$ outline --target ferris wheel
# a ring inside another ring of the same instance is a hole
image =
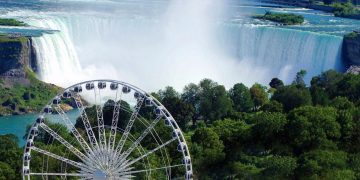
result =
[[[182,132],[174,119],[167,109],[156,99],[151,95],[140,89],[127,83],[113,80],[92,80],[73,85],[64,90],[55,97],[45,106],[33,125],[29,128],[24,150],[22,175],[24,179],[104,179],[108,180],[123,179],[192,179],[193,174],[191,161],[188,147]]]

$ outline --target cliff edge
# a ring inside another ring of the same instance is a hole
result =
[[[345,60],[348,66],[349,66],[353,65],[360,66],[360,30],[356,31],[344,36],[343,47],[343,52]]]
[[[36,55],[35,50],[32,45],[31,37],[18,36],[14,35],[0,35],[0,116],[5,115],[18,114],[31,113],[39,110],[49,101],[49,97],[54,97],[59,92],[60,88],[54,85],[42,82],[37,78],[35,73],[37,69]]]

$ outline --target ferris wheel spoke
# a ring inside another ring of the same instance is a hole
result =
[[[88,155],[92,154],[92,153],[91,149],[82,136],[81,136],[79,132],[75,127],[73,123],[71,122],[69,118],[61,108],[60,105],[56,105],[58,106],[55,106],[55,109],[60,116],[63,120],[67,128],[70,129],[71,133],[75,136],[76,140],[78,141],[80,145],[83,149]]]
[[[66,176],[71,177],[69,176],[76,177],[87,177],[90,175],[86,174],[70,173],[30,173],[30,175],[35,176]]]
[[[84,125],[86,133],[87,133],[89,140],[93,148],[98,146],[97,140],[93,131],[87,115],[80,96],[79,94],[75,94],[73,98],[75,101],[77,107],[80,114],[80,116]]]
[[[55,154],[42,149],[38,148],[34,146],[32,147],[31,148],[31,149],[37,152],[48,156],[58,160],[64,162],[73,166],[84,170],[84,169],[90,172],[90,171],[89,167],[88,167],[83,164],[79,162],[76,162],[72,160],[66,158]]]
[[[41,122],[40,127],[43,129],[48,133],[62,144],[71,151],[71,152],[82,160],[84,161],[84,160],[88,158],[76,148],[67,141],[64,139],[48,126],[46,124],[42,123]]]
[[[133,164],[146,157],[155,152],[171,143],[176,140],[177,140],[177,138],[173,138],[163,144],[150,151],[135,159],[129,162],[124,164],[122,167],[125,168],[132,165]]]
[[[139,112],[139,110],[140,110],[144,100],[144,97],[140,97],[138,100],[137,105],[136,104],[135,109],[131,115],[131,116],[124,132],[116,148],[115,153],[117,155],[119,155],[120,154],[127,139],[131,129],[134,123],[135,119],[136,119]]]
[[[103,107],[101,103],[102,103],[101,90],[102,89],[98,88],[99,93],[98,91],[99,104],[95,104],[96,108],[96,110],[98,126],[99,139],[100,143],[100,148],[104,149],[106,146],[106,139],[104,123],[103,114]],[[94,88],[95,100],[97,97],[96,88]],[[104,82],[99,82],[99,84],[102,83]]]
[[[151,131],[159,121],[162,117],[162,115],[159,115],[147,128],[130,147],[130,148],[126,150],[122,155],[121,153],[121,159],[126,159],[140,143]],[[120,164],[118,163],[116,166],[117,166]]]
[[[150,132],[153,138],[158,145],[163,144],[163,142],[159,135],[158,134],[156,130],[157,129],[152,129]],[[170,164],[170,162],[168,154],[166,151],[164,153],[163,150],[160,151],[162,158],[162,159],[165,165],[167,163],[169,166]],[[150,123],[147,122],[146,119],[143,118],[143,121],[141,118],[139,119],[142,124],[146,126],[149,126]],[[164,155],[165,153],[165,157]]]
[[[140,173],[144,172],[153,171],[167,169],[176,168],[174,167],[186,166],[183,164],[176,164],[178,165],[173,165],[161,167],[157,168],[147,169],[132,171],[127,171],[120,173],[119,173],[114,174],[118,176],[123,175],[127,175]]]
[[[115,105],[114,105],[112,121],[111,125],[109,141],[109,150],[111,149],[112,151],[115,147],[114,148],[115,143],[116,135],[118,123],[119,115],[121,107],[121,103],[122,91],[121,91],[119,100],[117,99],[118,89],[116,93]]]

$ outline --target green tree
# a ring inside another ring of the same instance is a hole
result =
[[[0,135],[0,162],[6,163],[7,164],[17,173],[19,173],[21,168],[20,169],[22,157],[22,150],[19,148],[18,143],[18,139],[15,135],[11,134],[6,134],[8,135]],[[6,168],[4,164],[3,163],[4,168]],[[0,176],[1,178],[1,174]]]
[[[232,110],[232,106],[230,97],[228,95],[226,90],[224,86],[220,85],[213,81],[208,79],[205,79],[200,82],[199,88],[200,86],[200,114],[204,119],[204,120],[208,122],[212,122],[212,121],[225,118]]]
[[[180,94],[172,87],[170,86],[166,86],[164,90],[159,90],[158,95],[159,93],[159,97],[161,100],[165,99],[180,98]]]
[[[327,105],[330,101],[330,99],[335,97],[338,94],[337,85],[343,79],[343,75],[340,73],[334,70],[329,70],[322,73],[318,76],[313,77],[311,81],[311,85],[310,89],[312,97],[312,100],[315,105]]]
[[[300,106],[311,105],[311,95],[308,89],[304,87],[294,86],[296,85],[292,85],[288,86],[285,86],[278,89],[274,94],[271,99],[279,102],[283,104],[284,108],[284,110],[288,112],[289,111]]]
[[[254,124],[251,129],[252,133],[252,141],[257,141],[257,142],[266,146],[270,146],[274,143],[279,141],[282,137],[282,134],[284,130],[284,128],[287,122],[287,120],[284,114],[280,113],[276,113],[262,112],[263,113],[256,114],[253,118],[252,123],[255,123]]]
[[[299,70],[301,71],[297,72],[296,76],[292,84],[298,86],[300,86],[305,87],[306,85],[304,79],[305,75],[307,74],[306,70]]]
[[[275,89],[276,89],[280,87],[284,86],[284,85],[283,81],[277,78],[273,78],[269,84],[270,86],[271,87]]]
[[[186,102],[181,99],[179,94],[174,88],[170,87],[166,87],[165,90],[160,90],[158,94],[159,94],[160,99],[159,99],[162,103],[170,112],[173,116],[182,130],[186,130],[188,124],[192,119],[195,112],[195,110],[192,105]]]
[[[188,84],[190,85],[185,86],[185,87],[182,94],[181,95],[181,99],[192,106],[194,110],[194,114],[192,118],[193,122],[193,125],[195,125],[197,119],[199,118],[200,114],[200,109],[199,111],[200,103],[200,87],[197,85],[193,83]]]
[[[300,158],[300,166],[297,172],[301,179],[355,179],[355,173],[347,168],[347,162],[348,158],[346,153],[342,151],[317,150],[316,150],[304,153]]]
[[[15,180],[20,178],[18,173],[18,175],[17,176],[14,169],[9,164],[2,162],[0,162],[0,180]]]
[[[254,109],[257,110],[264,104],[268,101],[268,95],[266,91],[266,87],[261,85],[257,83],[255,83],[250,89],[251,96],[253,100],[254,105]]]
[[[243,84],[241,83],[237,83],[239,84],[235,84],[229,91],[230,97],[233,103],[233,109],[239,112],[250,112],[252,107],[253,107],[253,102],[252,102],[250,90]]]
[[[283,104],[282,104],[275,100],[272,100],[262,106],[260,109],[261,111],[270,112],[283,112]]]
[[[229,119],[224,119],[226,120],[220,120],[216,121],[212,124],[212,128],[217,135],[219,136],[220,140],[224,143],[226,152],[228,157],[237,153],[237,151],[245,145],[251,138],[251,125],[245,123],[245,122],[241,121],[237,121]]]
[[[349,74],[346,74],[342,80],[337,83],[337,95],[340,96],[346,97],[351,101],[356,103],[359,102],[360,96],[360,90],[359,92],[360,86],[360,76],[348,73]]]
[[[303,152],[312,149],[321,147],[324,148],[334,148],[333,140],[336,140],[340,138],[341,134],[340,130],[341,128],[340,124],[336,121],[337,114],[336,109],[328,107],[325,108],[321,107],[304,106],[293,110],[289,113],[288,118],[289,122],[287,128],[289,136],[288,142],[293,145],[297,148],[297,152]]]
[[[192,147],[192,154],[194,161],[195,159],[194,166],[198,176],[201,177],[207,174],[215,173],[208,169],[214,166],[217,167],[218,163],[219,163],[224,160],[225,156],[224,150],[224,146],[218,135],[210,128],[198,128],[191,137],[191,140],[193,144]],[[215,170],[216,172],[216,169],[212,169]]]
[[[264,162],[263,163],[264,168],[261,173],[263,179],[292,179],[290,178],[294,176],[294,171],[297,167],[297,159],[293,157],[287,156],[271,156],[273,157],[266,158]]]

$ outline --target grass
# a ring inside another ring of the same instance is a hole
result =
[[[49,100],[55,96],[61,89],[57,86],[45,83],[37,79],[35,73],[30,70],[31,69],[26,69],[27,78],[29,79],[31,85],[27,86],[17,84],[11,88],[7,88],[0,85],[0,115],[18,114],[25,113],[29,113],[41,110],[42,107],[47,104]]]
[[[19,37],[12,37],[8,35],[2,34],[0,34],[0,43],[7,42],[23,42],[21,43],[27,42],[28,38],[26,37],[21,36]]]
[[[353,32],[350,33],[345,35],[346,38],[355,38],[359,35],[357,33]]]
[[[21,21],[15,19],[9,18],[0,18],[0,26],[27,26],[27,24]]]
[[[279,23],[286,25],[295,25],[302,24],[304,21],[304,17],[300,15],[293,14],[289,13],[291,14],[278,13],[266,12],[266,14],[264,15],[257,15],[253,17],[259,19],[267,20]]]

